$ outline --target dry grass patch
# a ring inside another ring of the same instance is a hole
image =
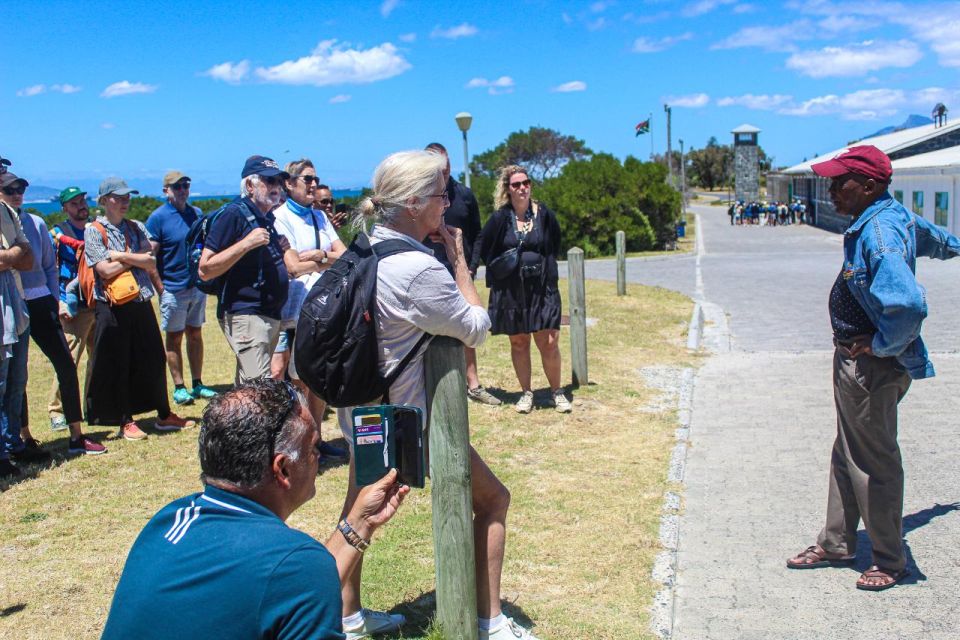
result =
[[[470,405],[473,444],[512,491],[503,592],[508,614],[524,622],[533,621],[540,638],[649,638],[647,610],[655,588],[648,577],[657,548],[659,515],[676,418],[674,410],[651,414],[647,408],[657,392],[646,387],[638,369],[649,366],[689,366],[697,361],[683,349],[691,302],[677,293],[634,286],[629,297],[617,298],[613,283],[587,283],[587,315],[599,320],[589,331],[590,385],[573,391],[574,413],[564,416],[547,406],[549,394],[534,347],[534,383],[538,408],[528,416],[517,415],[509,404],[498,408]],[[112,429],[89,429],[111,449],[106,456],[65,460],[66,436],[48,431],[45,397],[53,374],[41,353],[32,349],[29,394],[34,435],[51,444],[59,462],[49,469],[32,469],[32,477],[8,487],[0,501],[0,637],[37,638],[99,638],[128,549],[145,522],[167,502],[199,489],[195,431],[151,436],[145,443],[116,440]],[[413,492],[396,520],[379,532],[365,560],[364,605],[403,612],[410,618],[405,637],[424,637],[434,609],[432,528],[429,490]],[[346,466],[324,467],[317,481],[317,497],[294,514],[289,524],[325,540],[339,515],[346,482]],[[481,380],[510,404],[520,391],[511,367],[507,338],[491,337],[479,352]],[[233,379],[233,359],[214,321],[204,327],[206,343],[205,382],[224,384]],[[562,329],[564,378],[569,380],[569,332]],[[324,437],[336,441],[340,436],[332,418],[324,424]],[[201,402],[181,412],[196,418],[202,410]]]

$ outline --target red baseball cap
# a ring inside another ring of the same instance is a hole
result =
[[[892,167],[889,157],[875,146],[869,145],[853,147],[829,160],[811,165],[812,169],[817,175],[830,178],[837,177],[849,173],[859,174],[883,183],[889,183],[892,175]]]

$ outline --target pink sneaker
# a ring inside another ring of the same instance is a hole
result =
[[[134,441],[146,439],[149,436],[143,431],[142,431],[136,421],[131,420],[131,421],[121,426],[119,435],[123,437],[124,439]]]
[[[185,419],[172,412],[162,419],[158,418],[155,422],[154,427],[159,431],[167,432],[172,431],[177,431],[184,429],[194,428],[196,424],[195,420]]]
[[[68,455],[77,455],[81,454],[88,455],[99,455],[107,452],[106,447],[95,442],[84,435],[79,438],[70,440],[68,446]]]

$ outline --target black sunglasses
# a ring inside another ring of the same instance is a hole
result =
[[[332,205],[336,201],[330,198],[325,198],[318,201],[320,205],[325,206]]]
[[[510,187],[516,189],[520,188],[521,186],[528,187],[532,184],[530,179],[526,179],[526,180],[508,183]]]
[[[188,181],[184,182],[179,182],[172,185],[169,188],[176,190],[189,190],[192,184]]]
[[[277,176],[260,176],[261,181],[265,184],[269,186],[275,186],[281,184],[281,179]]]
[[[297,176],[297,178],[303,181],[306,185],[315,184],[319,185],[321,180],[316,176],[304,175],[306,176]]]
[[[26,187],[22,186],[17,187],[3,187],[3,193],[7,195],[15,195],[13,194],[21,195],[25,193]]]

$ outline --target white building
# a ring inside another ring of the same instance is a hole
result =
[[[960,178],[960,121],[938,127],[930,124],[860,140],[779,172],[767,174],[768,198],[784,202],[796,196],[804,201],[818,226],[842,232],[850,224],[850,218],[836,213],[828,196],[829,179],[821,178],[812,173],[811,165],[830,159],[847,150],[850,146],[873,145],[885,152],[892,159],[893,175],[890,192],[908,208],[955,234],[960,230],[957,221],[958,178]]]

